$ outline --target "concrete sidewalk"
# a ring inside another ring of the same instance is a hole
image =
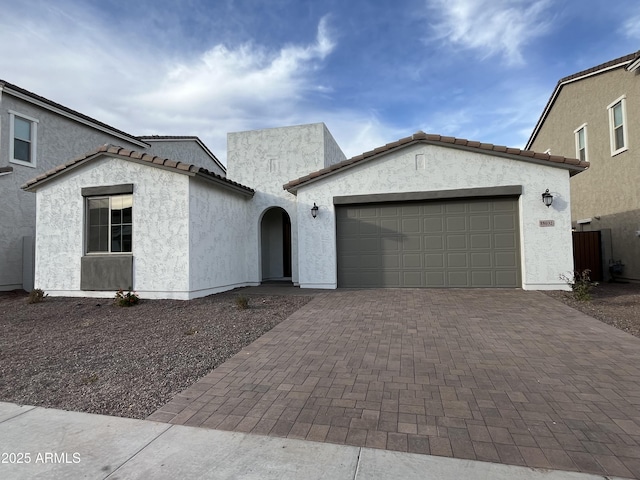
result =
[[[454,480],[463,479],[600,480],[613,477],[523,467],[324,443],[230,432],[130,419],[18,405],[0,402],[0,479],[29,479],[36,478],[75,479],[196,478],[305,479],[384,479],[389,478]]]

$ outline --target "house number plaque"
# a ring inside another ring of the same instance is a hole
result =
[[[555,221],[553,220],[540,220],[539,222],[539,226],[542,227],[551,227],[555,226]]]

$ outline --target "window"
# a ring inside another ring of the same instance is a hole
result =
[[[9,110],[10,118],[10,162],[32,167],[36,167],[37,121],[38,120]]]
[[[576,158],[582,161],[588,161],[587,136],[587,124],[583,124],[574,131],[575,136],[576,152]]]
[[[118,195],[117,196],[95,197],[87,198],[87,253],[132,253],[132,209],[133,195]]]
[[[611,153],[612,156],[625,151],[628,147],[626,120],[626,97],[622,96],[607,107],[609,114],[610,131]]]

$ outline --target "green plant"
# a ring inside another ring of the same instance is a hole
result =
[[[249,308],[249,298],[243,295],[238,295],[235,299],[236,306],[240,309],[243,310]]]
[[[591,290],[599,283],[591,281],[590,276],[591,270],[586,269],[581,272],[577,271],[573,272],[573,276],[570,277],[561,273],[560,278],[568,284],[572,289],[574,298],[579,301],[587,301],[591,300]]]
[[[30,292],[27,301],[29,304],[38,303],[42,302],[48,296],[42,289],[36,288]]]
[[[121,307],[130,307],[135,305],[139,303],[140,298],[136,293],[131,291],[125,292],[121,289],[116,292],[115,299],[115,304]]]

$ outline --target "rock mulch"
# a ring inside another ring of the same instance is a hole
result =
[[[224,293],[190,301],[166,300],[142,300],[138,305],[128,308],[118,307],[109,299],[69,298],[46,298],[42,303],[28,304],[25,292],[0,293],[0,401],[135,418],[145,418],[193,383],[292,314],[312,298],[307,296],[249,295],[249,309],[239,309],[237,303],[238,292]]]

